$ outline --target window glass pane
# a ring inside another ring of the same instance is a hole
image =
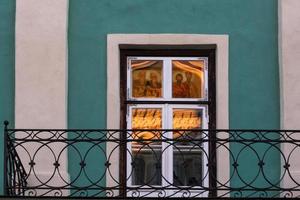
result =
[[[161,176],[162,178],[161,170],[161,142],[153,141],[154,140],[161,139],[161,131],[141,130],[143,131],[133,131],[132,136],[133,139],[139,141],[133,141],[131,146],[132,148],[132,185],[161,185]],[[133,108],[132,111],[132,129],[162,129],[162,110],[157,108]]]
[[[203,98],[204,96],[204,82],[205,77],[204,68],[204,60],[173,60],[172,63],[172,97],[175,98]]]
[[[202,127],[202,115],[203,110],[199,109],[173,109],[173,129],[191,129],[190,131],[174,131],[173,134],[174,143],[173,154],[173,175],[174,185],[181,186],[201,186],[203,181],[202,180],[203,175],[202,170],[203,161],[202,154],[202,148],[203,144],[195,140],[201,139],[202,133],[193,129],[198,129]]]
[[[132,78],[132,97],[137,98],[153,98],[162,97],[162,71],[163,61],[155,60],[131,60]]]

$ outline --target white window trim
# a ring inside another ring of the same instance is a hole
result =
[[[228,110],[229,106],[228,97],[228,82],[229,46],[229,35],[213,35],[191,34],[108,34],[107,39],[107,129],[120,129],[120,52],[119,45],[123,44],[150,45],[199,45],[216,44],[216,100],[217,114],[216,118],[217,122],[216,127],[219,129],[228,129],[229,125],[229,117]],[[217,168],[217,172],[218,180],[222,183],[226,183],[229,187],[230,169],[229,151],[218,151],[217,160],[218,165]],[[113,179],[118,179],[119,175],[119,151],[114,151],[110,158],[111,165],[110,172],[116,176],[112,178],[108,176],[106,180],[107,186],[113,186],[117,183]],[[109,152],[114,146],[110,144],[107,144],[107,152]],[[221,195],[226,192],[218,191],[218,195]],[[227,135],[221,134],[225,137]]]

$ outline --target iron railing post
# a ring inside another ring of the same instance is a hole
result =
[[[119,142],[120,148],[120,168],[119,172],[120,174],[119,178],[120,190],[120,197],[123,198],[124,198],[128,195],[126,194],[127,188],[127,172],[126,168],[127,164],[127,140],[127,134],[126,130],[122,130],[121,132],[120,130],[120,144]]]
[[[8,190],[7,173],[7,157],[8,159],[7,150],[7,141],[8,127],[9,123],[8,121],[4,121],[4,134],[3,139],[4,137],[3,144],[3,189],[4,195],[8,195]]]
[[[210,139],[208,139],[212,142],[209,142],[209,156],[208,160],[209,168],[209,188],[211,188],[211,190],[209,192],[209,197],[217,197],[217,182],[218,180],[217,175],[218,177],[217,170],[217,151],[216,147],[217,131],[213,130],[212,130],[208,132]]]

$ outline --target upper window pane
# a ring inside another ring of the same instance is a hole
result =
[[[173,60],[172,63],[172,97],[175,98],[203,98],[204,96],[204,84],[205,80],[204,69],[204,60]]]
[[[161,98],[162,96],[162,74],[163,62],[159,60],[131,60],[132,84],[132,97],[135,98]]]

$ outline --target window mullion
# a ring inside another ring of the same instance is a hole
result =
[[[131,174],[132,167],[131,165],[132,161],[132,157],[128,155],[132,155],[132,143],[128,142],[126,142],[126,148],[128,152],[127,154],[127,176],[129,175],[128,174]],[[126,120],[127,125],[127,129],[132,129],[132,111],[132,107],[127,105],[127,111],[128,109]],[[129,177],[130,178],[126,177],[128,186],[132,186],[132,176]],[[125,133],[128,134],[131,135],[131,133]],[[128,135],[127,134],[126,136],[127,139],[128,137]],[[133,139],[131,138],[129,138],[129,139]]]
[[[171,58],[165,58],[164,61],[164,71],[163,75],[164,89],[164,99],[166,100],[170,100],[172,97],[172,67]]]
[[[164,187],[168,187],[168,186],[172,185],[173,181],[173,150],[172,141],[168,140],[171,139],[173,134],[172,131],[168,131],[164,133],[164,135],[163,139],[167,139],[167,142],[163,142],[163,157],[162,157],[165,168],[162,168],[163,172],[163,176],[165,180],[162,180],[162,183]],[[165,128],[168,129],[172,129],[172,109],[170,105],[169,104],[165,104],[164,107],[164,112]],[[173,192],[168,190],[165,192]]]
[[[167,187],[173,184],[173,147],[171,143],[172,142],[168,140],[168,142],[164,142],[164,149],[163,160],[165,164],[165,168],[162,168],[163,172],[163,177],[167,180],[162,180],[162,182],[163,186]],[[164,58],[163,63],[163,74],[164,96],[164,100],[171,100],[172,98],[172,58]],[[168,129],[172,129],[172,110],[170,106],[166,103],[164,106],[165,127],[163,128]],[[168,139],[172,139],[172,132],[168,131],[164,133],[164,137]],[[167,190],[166,193],[173,192],[168,190]]]
[[[209,149],[209,142],[204,142],[203,146],[204,152],[208,152],[207,153],[205,157],[203,153],[203,161],[202,159],[203,165],[203,176],[207,170],[208,172],[208,167],[207,167],[209,155],[210,154]],[[208,129],[209,116],[208,111],[208,107],[205,107],[204,110],[203,117],[202,115],[203,121],[203,129]],[[208,176],[207,178],[202,177],[203,179],[203,186],[205,187],[209,187],[209,180]],[[206,131],[203,133],[205,134],[205,138],[202,139],[209,140],[209,133],[210,132]]]

